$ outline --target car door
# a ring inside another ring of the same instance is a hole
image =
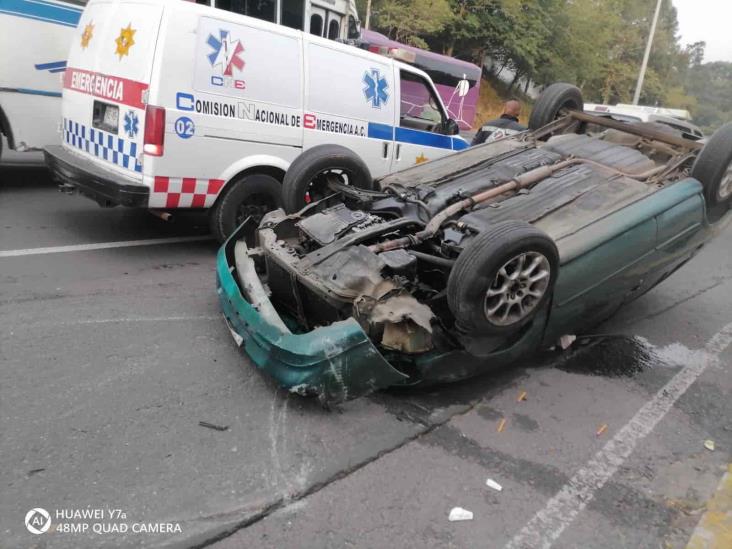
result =
[[[639,203],[604,218],[558,241],[561,260],[553,301],[551,326],[547,334],[548,339],[552,341],[564,333],[574,333],[609,317],[625,302],[632,299],[643,292],[648,269],[652,267],[657,238],[657,221],[654,215],[639,207]]]
[[[437,93],[431,83],[420,74],[413,72],[402,66],[395,66],[395,79],[398,83],[398,96],[395,111],[395,149],[392,170],[396,171],[450,154],[453,150],[455,141],[460,139],[440,133],[448,118]]]

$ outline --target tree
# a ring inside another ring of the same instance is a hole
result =
[[[697,99],[697,106],[691,110],[695,120],[706,132],[710,133],[724,123],[732,121],[732,76],[732,63],[726,62],[715,62],[696,65],[689,69],[685,86],[686,94]]]
[[[427,43],[421,36],[439,33],[452,17],[448,0],[381,0],[372,4],[373,15],[375,26],[387,35],[391,39],[420,47],[427,48]]]

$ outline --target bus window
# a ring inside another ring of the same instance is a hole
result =
[[[317,36],[322,36],[323,32],[323,17],[319,14],[315,13],[311,15],[310,24],[310,33]]]
[[[340,25],[337,19],[334,18],[330,20],[328,28],[328,38],[332,40],[337,40],[340,36]]]
[[[303,30],[304,16],[304,2],[301,0],[281,0],[281,24],[298,30]]]
[[[245,15],[270,22],[276,22],[276,13],[275,8],[276,4],[276,0],[216,0],[215,6],[220,9]]]
[[[353,16],[348,16],[348,39],[356,39],[360,38],[361,34],[360,26],[360,22],[356,20]]]

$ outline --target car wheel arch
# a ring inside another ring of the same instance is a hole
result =
[[[246,175],[259,174],[267,175],[276,178],[281,184],[285,173],[289,167],[290,163],[278,157],[267,155],[257,155],[243,158],[233,163],[223,170],[218,178],[224,181],[217,197],[217,201],[223,194],[230,182]]]

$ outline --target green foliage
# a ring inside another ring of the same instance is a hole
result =
[[[425,48],[429,46],[422,36],[439,33],[453,16],[448,0],[382,0],[373,2],[372,7],[375,26],[393,40]]]
[[[691,110],[697,123],[709,134],[724,123],[732,121],[732,63],[726,62],[713,62],[693,66],[689,69],[685,86],[686,94],[695,98],[697,103]]]
[[[517,76],[509,88],[514,88],[520,78],[526,78],[541,86],[562,80],[580,85],[587,100],[606,103],[630,102],[634,92],[657,0],[372,0],[372,27],[394,39],[481,64],[489,57],[497,71],[508,66]],[[700,123],[710,128],[720,116],[730,117],[729,97],[732,89],[729,68],[702,64],[705,44],[700,42],[681,48],[679,44],[677,14],[671,0],[664,0],[653,44],[640,100],[641,104],[686,108],[697,114]],[[362,14],[365,0],[357,0]]]

